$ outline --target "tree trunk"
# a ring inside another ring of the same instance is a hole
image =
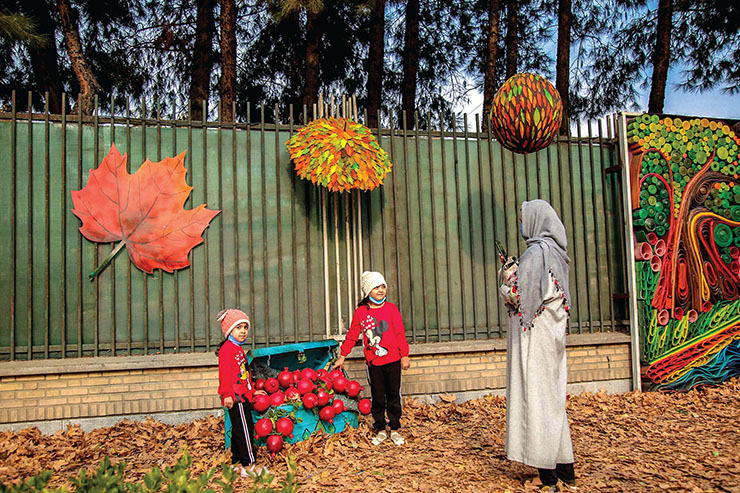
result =
[[[483,129],[487,131],[489,122],[489,115],[493,100],[498,87],[497,80],[496,65],[498,58],[498,51],[500,31],[499,25],[500,5],[500,0],[490,0],[489,5],[488,28],[486,60],[486,64],[484,70],[484,84],[483,119]]]
[[[79,83],[80,92],[78,101],[75,104],[74,111],[84,114],[91,114],[94,110],[95,94],[102,92],[102,88],[85,60],[80,39],[76,15],[73,11],[71,5],[70,0],[57,0],[57,4],[61,21],[63,34],[73,70]]]
[[[419,0],[408,0],[406,8],[405,33],[403,56],[402,108],[406,112],[408,128],[413,128],[414,123],[413,119],[414,115],[419,52],[419,26],[420,4]]]
[[[34,0],[26,3],[32,16],[36,19],[40,33],[48,34],[50,40],[42,46],[32,45],[28,46],[31,63],[37,88],[42,92],[48,92],[48,106],[51,113],[60,114],[62,110],[61,103],[61,96],[63,91],[62,82],[59,70],[57,48],[54,37],[56,26],[50,15],[50,11],[46,2],[38,0]]]
[[[189,94],[191,106],[191,117],[196,120],[203,119],[203,102],[209,100],[210,76],[213,62],[212,51],[212,44],[214,29],[214,6],[215,0],[198,0],[195,39],[191,69],[191,84]]]
[[[294,117],[295,121],[305,124],[309,122],[312,108],[306,108],[307,115],[303,115],[302,101],[303,75],[303,52],[294,44],[290,50],[290,62],[288,78],[288,85],[285,92],[285,102],[294,106]],[[299,33],[299,17],[297,12],[282,20],[282,24],[286,33]]]
[[[670,61],[670,46],[672,22],[672,0],[659,0],[656,37],[656,41],[652,57],[653,69],[648,111],[651,113],[662,113],[664,105],[667,77]]]
[[[221,116],[222,120],[227,122],[234,121],[234,117],[233,110],[235,98],[237,78],[236,67],[236,53],[237,49],[236,32],[236,27],[237,11],[236,0],[221,0],[221,66],[222,70],[221,83]]]
[[[519,32],[518,13],[518,0],[508,0],[507,5],[507,31],[505,40],[506,46],[506,78],[508,79],[517,73],[518,69],[518,42]]]
[[[384,43],[385,21],[385,0],[375,0],[373,11],[371,15],[371,36],[369,49],[367,73],[368,73],[367,91],[368,95],[368,126],[373,127],[378,127],[378,113],[381,108],[382,85],[382,81],[384,70]]]
[[[560,95],[563,106],[563,114],[560,129],[560,133],[564,135],[568,133],[569,121],[569,75],[572,15],[571,6],[571,0],[559,0],[558,11],[558,37],[556,67],[556,88]]]
[[[315,12],[308,8],[307,14],[306,35],[305,76],[305,80],[302,99],[304,104],[307,108],[309,115],[313,114],[313,105],[318,103],[320,52],[321,30],[319,24],[319,20],[320,12]]]

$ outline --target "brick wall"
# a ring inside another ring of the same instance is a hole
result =
[[[212,354],[183,354],[0,363],[0,429],[19,428],[34,424],[47,431],[64,428],[68,423],[79,423],[85,428],[108,425],[124,417],[137,418],[148,415],[160,418],[167,413],[177,417],[174,421],[192,420],[197,412],[211,412],[221,406],[216,391],[218,385],[217,358]],[[425,400],[433,400],[441,393],[455,394],[462,400],[493,392],[501,393],[505,387],[506,358],[505,341],[472,341],[453,343],[418,344],[412,346],[410,369],[404,372],[402,393],[406,396],[417,396]],[[569,383],[571,392],[585,389],[596,390],[602,387],[614,391],[625,391],[631,388],[631,375],[629,337],[620,333],[568,336]],[[345,364],[349,375],[364,384],[366,380],[364,366],[359,349],[355,348]]]

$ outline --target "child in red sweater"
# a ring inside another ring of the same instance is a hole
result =
[[[216,350],[219,360],[219,384],[218,393],[221,397],[222,403],[228,410],[232,426],[231,448],[232,454],[232,463],[242,477],[248,477],[248,471],[257,472],[254,465],[256,458],[254,442],[254,426],[251,415],[253,395],[266,392],[262,391],[255,391],[248,368],[247,359],[242,346],[246,342],[250,327],[249,317],[242,311],[235,309],[222,310],[216,317],[220,323],[225,339]]]
[[[391,431],[390,437],[395,445],[402,445],[405,441],[398,431],[401,427],[401,371],[410,367],[409,348],[405,335],[405,330],[401,315],[396,305],[386,301],[387,286],[383,275],[378,272],[364,272],[361,277],[361,289],[363,298],[354,313],[351,326],[340,349],[341,353],[333,368],[340,368],[356,343],[362,332],[365,358],[372,399],[371,411],[374,421],[374,429],[377,433],[372,442],[376,446],[388,438],[386,430],[386,411]]]

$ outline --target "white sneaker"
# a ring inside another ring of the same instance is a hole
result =
[[[384,441],[388,438],[388,436],[385,430],[382,430],[378,432],[378,433],[370,442],[374,445],[378,445]]]
[[[390,435],[390,437],[394,444],[398,446],[405,444],[405,440],[397,431],[393,430]]]
[[[269,470],[266,467],[262,466],[258,466],[258,465],[254,463],[252,464],[251,464],[248,470],[250,472],[255,474],[259,476],[263,472],[269,474]]]

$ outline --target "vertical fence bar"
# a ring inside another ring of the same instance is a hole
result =
[[[468,125],[468,116],[466,112],[463,116],[464,127],[463,136],[465,144],[465,160],[468,212],[468,217],[470,257],[471,287],[473,302],[472,308],[473,322],[473,339],[477,339],[478,324],[477,307],[478,303],[475,271],[474,264],[475,253],[474,244],[475,234],[474,236],[472,205],[472,187],[471,183],[472,177],[472,170],[470,160]]]
[[[10,225],[11,255],[10,263],[11,267],[11,279],[10,292],[11,308],[9,316],[10,334],[10,353],[9,357],[10,361],[15,361],[16,343],[15,337],[16,327],[16,318],[15,313],[17,308],[16,295],[16,285],[17,269],[16,262],[17,258],[16,249],[16,220],[17,170],[16,172],[17,162],[16,156],[17,148],[17,134],[16,93],[14,89],[11,94],[11,187],[11,195],[10,200],[11,208]]]
[[[537,190],[537,194],[536,198],[542,199],[542,191],[540,175],[541,164],[540,161],[540,151],[536,151],[534,156],[535,158],[536,176]],[[550,195],[548,191],[548,201],[552,206]],[[549,181],[548,184],[549,187]]]
[[[96,275],[93,281],[94,285],[95,299],[95,313],[94,356],[100,356],[100,276]],[[95,95],[94,100],[93,131],[93,154],[94,158],[91,169],[95,168],[99,161],[99,114],[98,95]],[[92,244],[94,251],[94,264],[96,268],[99,264],[99,243],[95,242]]]
[[[61,186],[62,193],[61,202],[62,211],[61,218],[61,288],[60,292],[61,310],[61,329],[62,333],[61,344],[61,357],[66,359],[67,355],[67,299],[66,293],[67,277],[67,223],[66,221],[68,208],[67,197],[67,191],[66,128],[66,93],[62,93],[61,98]],[[13,143],[13,157],[15,154],[15,143]],[[11,264],[15,270],[14,264]]]
[[[453,116],[452,121],[453,165],[454,163],[455,187],[455,196],[459,254],[458,252],[459,265],[460,287],[462,306],[462,334],[463,340],[467,340],[466,307],[466,299],[464,273],[464,265],[462,253],[462,236],[463,236],[460,206],[459,162],[457,146],[456,117]]]
[[[395,265],[397,277],[397,285],[399,306],[403,306],[403,302],[400,267],[400,247],[398,235],[399,228],[397,211],[398,205],[398,195],[397,188],[398,188],[396,176],[392,176],[392,180],[393,184],[392,188],[393,206],[394,230],[396,264]],[[391,117],[390,124],[390,147],[392,160],[395,160],[395,146],[394,139],[395,135],[393,121]]]
[[[223,124],[223,117],[222,102],[219,101],[218,108],[217,150],[217,170],[218,210],[223,211],[223,141],[223,136],[222,132]],[[227,306],[225,302],[224,269],[224,229],[225,223],[223,213],[219,227],[219,278],[219,301],[218,310],[225,309]]]
[[[425,254],[424,231],[424,217],[427,215],[423,213],[422,194],[423,186],[421,172],[420,146],[419,125],[419,119],[418,112],[414,112],[414,119],[415,123],[414,132],[415,153],[417,173],[417,194],[419,211],[418,212],[420,232],[419,233],[421,252],[422,294],[422,301],[424,321],[424,342],[429,342],[429,324],[427,294],[426,269]]]
[[[495,180],[495,174],[496,168],[494,161],[493,143],[490,123],[486,127],[486,136],[488,147],[488,154],[490,171],[491,197],[492,225],[492,230],[494,242],[498,240],[498,236],[496,222],[496,202],[495,197],[496,193]],[[498,336],[500,339],[503,335],[503,324],[501,316],[500,302],[498,300],[498,275],[496,278],[495,305],[498,327]],[[508,244],[508,236],[506,230],[506,225],[504,221],[504,239],[506,244]],[[501,183],[504,183],[502,178]],[[504,215],[504,220],[507,219]],[[505,207],[505,200],[503,204]]]
[[[602,190],[602,207],[604,211],[605,237],[606,242],[608,282],[609,303],[608,303],[611,326],[611,331],[615,330],[615,321],[612,297],[614,293],[612,274],[612,265],[613,259],[611,252],[609,237],[607,205],[606,196],[607,192],[605,174],[605,167],[603,131],[602,121],[599,118],[598,123],[599,138],[600,166],[599,172]]]
[[[598,225],[599,219],[597,214],[596,197],[596,190],[597,190],[595,178],[596,170],[594,164],[594,159],[592,135],[592,123],[589,119],[587,128],[588,132],[588,139],[589,159],[591,174],[591,179],[592,191],[591,195],[594,223],[594,236],[595,240],[593,243],[595,247],[596,274],[597,286],[597,295],[599,319],[599,332],[603,332],[604,318],[602,302],[601,275],[601,267],[599,249],[599,229]]]
[[[570,190],[570,199],[569,201],[571,209],[571,237],[573,237],[571,258],[577,259],[577,243],[575,233],[576,229],[575,222],[575,211],[574,207],[575,199],[573,195],[573,170],[571,160],[571,142],[570,129],[568,129],[565,137],[566,141],[565,146],[568,171],[571,183]],[[580,309],[580,289],[578,289],[579,283],[579,273],[578,262],[574,260],[574,278],[576,281],[575,300],[571,297],[571,304],[575,306],[578,317],[578,333],[581,333],[582,321],[583,315]],[[561,164],[562,158],[559,154],[558,159],[559,166]],[[561,188],[562,186],[562,173],[561,175]],[[563,211],[566,209],[563,206]],[[563,223],[565,222],[563,218]]]
[[[386,255],[387,255],[385,237],[386,239],[386,227],[385,214],[383,214],[383,206],[380,207],[381,225],[381,250],[382,256],[381,256],[384,275],[387,270]],[[382,149],[382,135],[380,125],[380,111],[377,111],[377,117],[378,125],[376,137]],[[380,187],[380,197],[379,204],[385,204],[385,187]],[[391,159],[393,162],[394,158],[391,153]],[[393,177],[391,177],[392,181]]]
[[[479,202],[482,231],[482,239],[481,237],[484,278],[483,287],[484,285],[486,337],[490,339],[491,326],[490,322],[489,293],[488,284],[489,286],[489,275],[488,266],[489,260],[487,254],[488,250],[486,221],[483,196],[483,172],[481,147],[480,118],[476,112],[475,117],[476,145],[478,169]]]
[[[408,139],[407,116],[405,111],[402,111],[402,118],[403,146],[404,179],[406,200],[406,226],[408,247],[409,265],[409,294],[412,317],[411,326],[412,324],[412,340],[416,342],[416,324],[414,295],[413,270],[413,265],[412,261],[413,251],[411,228],[410,203],[411,199],[409,185],[408,143]],[[399,271],[399,279],[401,263],[397,261],[397,267]]]
[[[232,122],[232,199],[234,230],[233,234],[234,242],[235,265],[234,274],[235,300],[234,306],[241,306],[240,275],[241,260],[240,255],[239,214],[238,195],[239,197],[238,184],[237,157],[237,137],[236,102],[233,100],[231,113],[234,115]],[[253,307],[249,306],[250,314],[253,310]]]
[[[143,276],[143,290],[144,312],[144,354],[149,354],[149,313],[148,274],[144,273]],[[145,99],[142,99],[142,104],[140,108],[141,130],[142,140],[141,144],[142,154],[142,159],[146,160],[147,156],[146,138],[147,132],[146,116],[147,112]]]
[[[450,272],[450,266],[451,262],[450,257],[450,226],[447,195],[447,175],[445,154],[445,141],[443,115],[439,113],[440,129],[441,163],[443,183],[444,224],[445,226],[445,245],[447,284],[448,316],[448,320],[449,340],[451,341],[453,337],[452,293],[452,284]]]
[[[431,123],[427,124],[427,144],[429,168],[430,186],[430,198],[432,226],[432,244],[434,276],[435,304],[435,309],[437,329],[437,342],[441,342],[441,324],[442,326],[439,298],[439,273],[436,228],[437,223],[436,212],[434,178],[433,153],[432,145],[433,141],[431,127]],[[427,123],[431,121],[431,112],[427,112]]]
[[[28,184],[27,189],[28,194],[27,201],[28,232],[27,247],[28,278],[27,309],[28,316],[27,339],[27,359],[32,360],[32,348],[33,338],[32,329],[34,325],[33,300],[33,197],[33,143],[32,112],[32,92],[28,90],[28,102],[27,123],[28,127],[27,150],[27,179]]]
[[[116,302],[116,288],[115,265],[110,265],[111,277],[111,356],[116,356],[116,329],[117,325]],[[115,143],[115,118],[114,114],[115,110],[115,104],[114,95],[111,93],[110,110],[110,129],[111,143]]]
[[[306,180],[302,180],[305,196],[305,210],[306,210],[304,227],[306,235],[305,240],[305,249],[307,261],[306,283],[307,293],[312,293],[312,272],[311,237],[310,233],[311,229],[310,211],[311,197],[316,195],[316,190]],[[308,336],[309,340],[313,340],[313,332],[311,328],[313,324],[313,316],[312,309],[313,303],[308,303]],[[302,120],[304,124],[308,124],[308,110],[307,105],[303,105]],[[295,181],[295,171],[292,174]]]
[[[269,332],[269,285],[268,278],[267,249],[266,204],[265,194],[266,190],[266,179],[265,175],[266,169],[266,164],[264,148],[265,148],[265,119],[264,102],[260,107],[260,150],[261,176],[262,184],[261,191],[262,199],[261,203],[262,217],[263,255],[263,277],[265,312],[265,337],[266,345],[270,345]]]
[[[83,309],[82,305],[83,289],[83,280],[82,268],[83,260],[82,249],[83,245],[82,234],[77,235],[78,255],[78,280],[77,313],[78,357],[82,357],[83,353]],[[83,125],[82,112],[79,106],[81,95],[79,95],[75,103],[77,107],[77,125],[78,129],[77,136],[77,190],[82,189],[82,169],[83,165],[82,160],[83,130]]]
[[[283,303],[283,272],[282,241],[281,185],[280,174],[281,170],[279,157],[280,153],[279,122],[279,112],[278,105],[275,103],[274,114],[274,118],[275,124],[274,131],[276,191],[277,232],[278,290],[279,295],[278,298],[279,320],[280,325],[279,332],[281,345],[285,342],[285,330]]]
[[[195,266],[191,265],[189,269],[189,295],[190,301],[189,305],[190,337],[191,352],[195,350],[195,314],[194,291]],[[193,132],[192,103],[188,99],[187,108],[187,147],[190,152],[188,154],[188,169],[193,170]],[[192,207],[193,198],[191,193],[186,201],[187,207]],[[210,314],[206,313],[206,324],[210,324]]]
[[[174,270],[174,295],[176,306],[174,312],[174,349],[175,353],[180,353],[180,297],[179,286],[180,282],[179,269]],[[177,106],[175,97],[173,95],[172,108],[171,135],[172,141],[171,151],[173,156],[178,154],[177,151],[177,126],[176,122],[177,118],[176,110]],[[190,153],[191,149],[188,149],[188,153]]]
[[[210,320],[211,316],[210,307],[210,281],[209,242],[204,241],[205,293],[205,319],[206,339],[205,344],[207,353],[211,351],[211,327]],[[201,122],[202,128],[202,144],[203,154],[202,158],[203,172],[204,203],[208,205],[208,181],[207,152],[208,146],[207,127],[207,102],[204,98],[201,102],[202,110],[202,118]]]
[[[163,288],[165,272],[160,269],[159,278],[159,288],[158,292],[159,298],[159,308],[158,312],[159,324],[159,348],[160,354],[163,354],[165,346],[164,343],[164,296]],[[157,144],[157,162],[161,161],[162,139],[161,133],[162,127],[160,102],[157,99],[156,106],[156,116],[157,122],[156,126]]]
[[[622,182],[622,173],[615,173],[615,180],[616,185],[613,190],[615,210],[621,212],[616,215],[618,226],[617,228],[619,245],[624,245],[628,242],[625,236],[626,225],[624,215],[622,212],[623,206],[623,199],[621,191],[624,185]],[[616,160],[619,160],[620,153],[618,137],[618,115],[614,114],[611,121],[612,125],[609,132],[610,138],[614,146],[613,151]],[[622,269],[622,275],[624,291],[628,293],[629,289],[627,283],[630,277],[627,253],[624,248],[619,248],[620,258]],[[629,303],[625,299],[625,311],[629,312]],[[628,166],[628,163],[622,163],[622,166]],[[607,120],[608,125],[611,120]]]
[[[132,287],[131,270],[131,262],[127,262],[126,271],[127,269],[127,348],[126,352],[129,357],[132,353],[132,331],[133,329],[131,304],[132,298],[131,285]],[[126,100],[126,128],[127,150],[127,154],[129,158],[126,163],[127,172],[130,172],[131,142],[130,100],[127,95]]]
[[[251,142],[251,126],[247,126],[246,134],[247,177],[247,193],[248,223],[248,232],[249,254],[250,260],[249,264],[250,294],[250,309],[256,314],[256,309],[254,299],[255,286],[254,273],[254,251],[252,217],[253,217],[252,208],[252,166],[251,153],[252,149]],[[251,330],[250,335],[252,348],[256,347],[256,337],[255,330]],[[247,122],[251,124],[251,104],[247,101]]]
[[[51,265],[50,258],[50,222],[49,218],[50,212],[49,199],[50,187],[49,174],[50,170],[49,161],[49,149],[50,145],[49,140],[50,135],[49,118],[48,92],[45,92],[44,115],[44,170],[45,174],[44,181],[44,188],[45,192],[44,203],[44,229],[45,263],[44,290],[45,297],[44,308],[44,358],[49,359],[50,331],[50,269]]]
[[[290,215],[291,225],[291,250],[293,283],[293,312],[294,334],[293,342],[300,342],[299,334],[298,311],[298,297],[297,286],[298,282],[297,271],[298,266],[297,259],[297,236],[295,216],[296,198],[296,173],[291,171],[291,211]],[[289,130],[289,138],[293,136],[294,132],[294,107],[290,103],[289,108],[288,122]],[[309,314],[308,319],[310,328],[311,322],[311,317]],[[306,216],[308,217],[308,209],[306,209]],[[307,255],[306,262],[310,259]],[[306,291],[307,295],[311,291]],[[307,305],[311,305],[310,301]]]
[[[577,128],[577,134],[578,156],[581,191],[581,204],[583,219],[583,234],[582,234],[586,283],[587,283],[586,296],[589,332],[593,331],[592,323],[593,323],[591,295],[591,291],[590,286],[591,282],[589,274],[590,270],[589,253],[589,243],[587,240],[587,218],[586,209],[585,186],[584,166],[583,159],[581,126],[579,121]],[[582,319],[579,327],[583,326]]]

